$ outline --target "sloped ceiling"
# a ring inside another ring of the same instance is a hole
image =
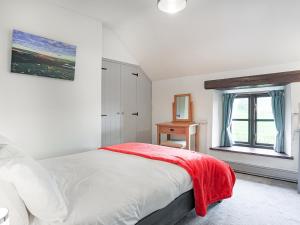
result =
[[[116,33],[140,64],[143,69],[153,80],[164,79],[181,76],[197,75],[256,67],[288,63],[300,61],[300,0],[188,0],[188,5],[185,10],[175,15],[168,15],[158,11],[155,0],[48,0],[64,7],[101,20]]]

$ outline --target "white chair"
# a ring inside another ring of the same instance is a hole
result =
[[[186,147],[186,141],[184,140],[166,140],[168,141],[164,141],[160,144],[163,146],[171,147],[174,148],[185,149]]]

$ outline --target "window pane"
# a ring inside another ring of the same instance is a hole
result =
[[[248,142],[248,121],[232,121],[232,130],[233,140],[236,142]]]
[[[264,144],[275,144],[276,136],[277,130],[276,132],[275,122],[272,122],[261,121],[257,122],[257,143]]]
[[[233,119],[248,119],[249,117],[249,109],[248,111],[249,103],[249,98],[237,98],[234,100],[233,109]]]
[[[272,109],[271,101],[271,97],[258,97],[257,100],[257,119],[274,119]]]

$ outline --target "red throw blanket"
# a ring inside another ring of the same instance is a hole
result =
[[[234,173],[230,166],[224,162],[207,155],[201,154],[191,151],[178,149],[155,145],[140,143],[128,143],[124,144],[116,145],[103,148],[98,150],[107,150],[120,153],[134,155],[154,160],[157,160],[175,164],[185,169],[191,177],[193,181],[193,185],[195,201],[195,208],[197,215],[205,216],[207,212],[207,208],[210,204],[215,203],[224,199],[231,197],[236,178]]]

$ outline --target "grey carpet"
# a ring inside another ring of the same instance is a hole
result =
[[[300,195],[297,194],[296,188],[296,184],[280,181],[246,175],[238,174],[238,178],[234,190],[234,194],[231,199],[225,200],[221,203],[211,208],[208,212],[207,216],[203,218],[196,216],[194,212],[191,213],[176,225],[300,225]]]

